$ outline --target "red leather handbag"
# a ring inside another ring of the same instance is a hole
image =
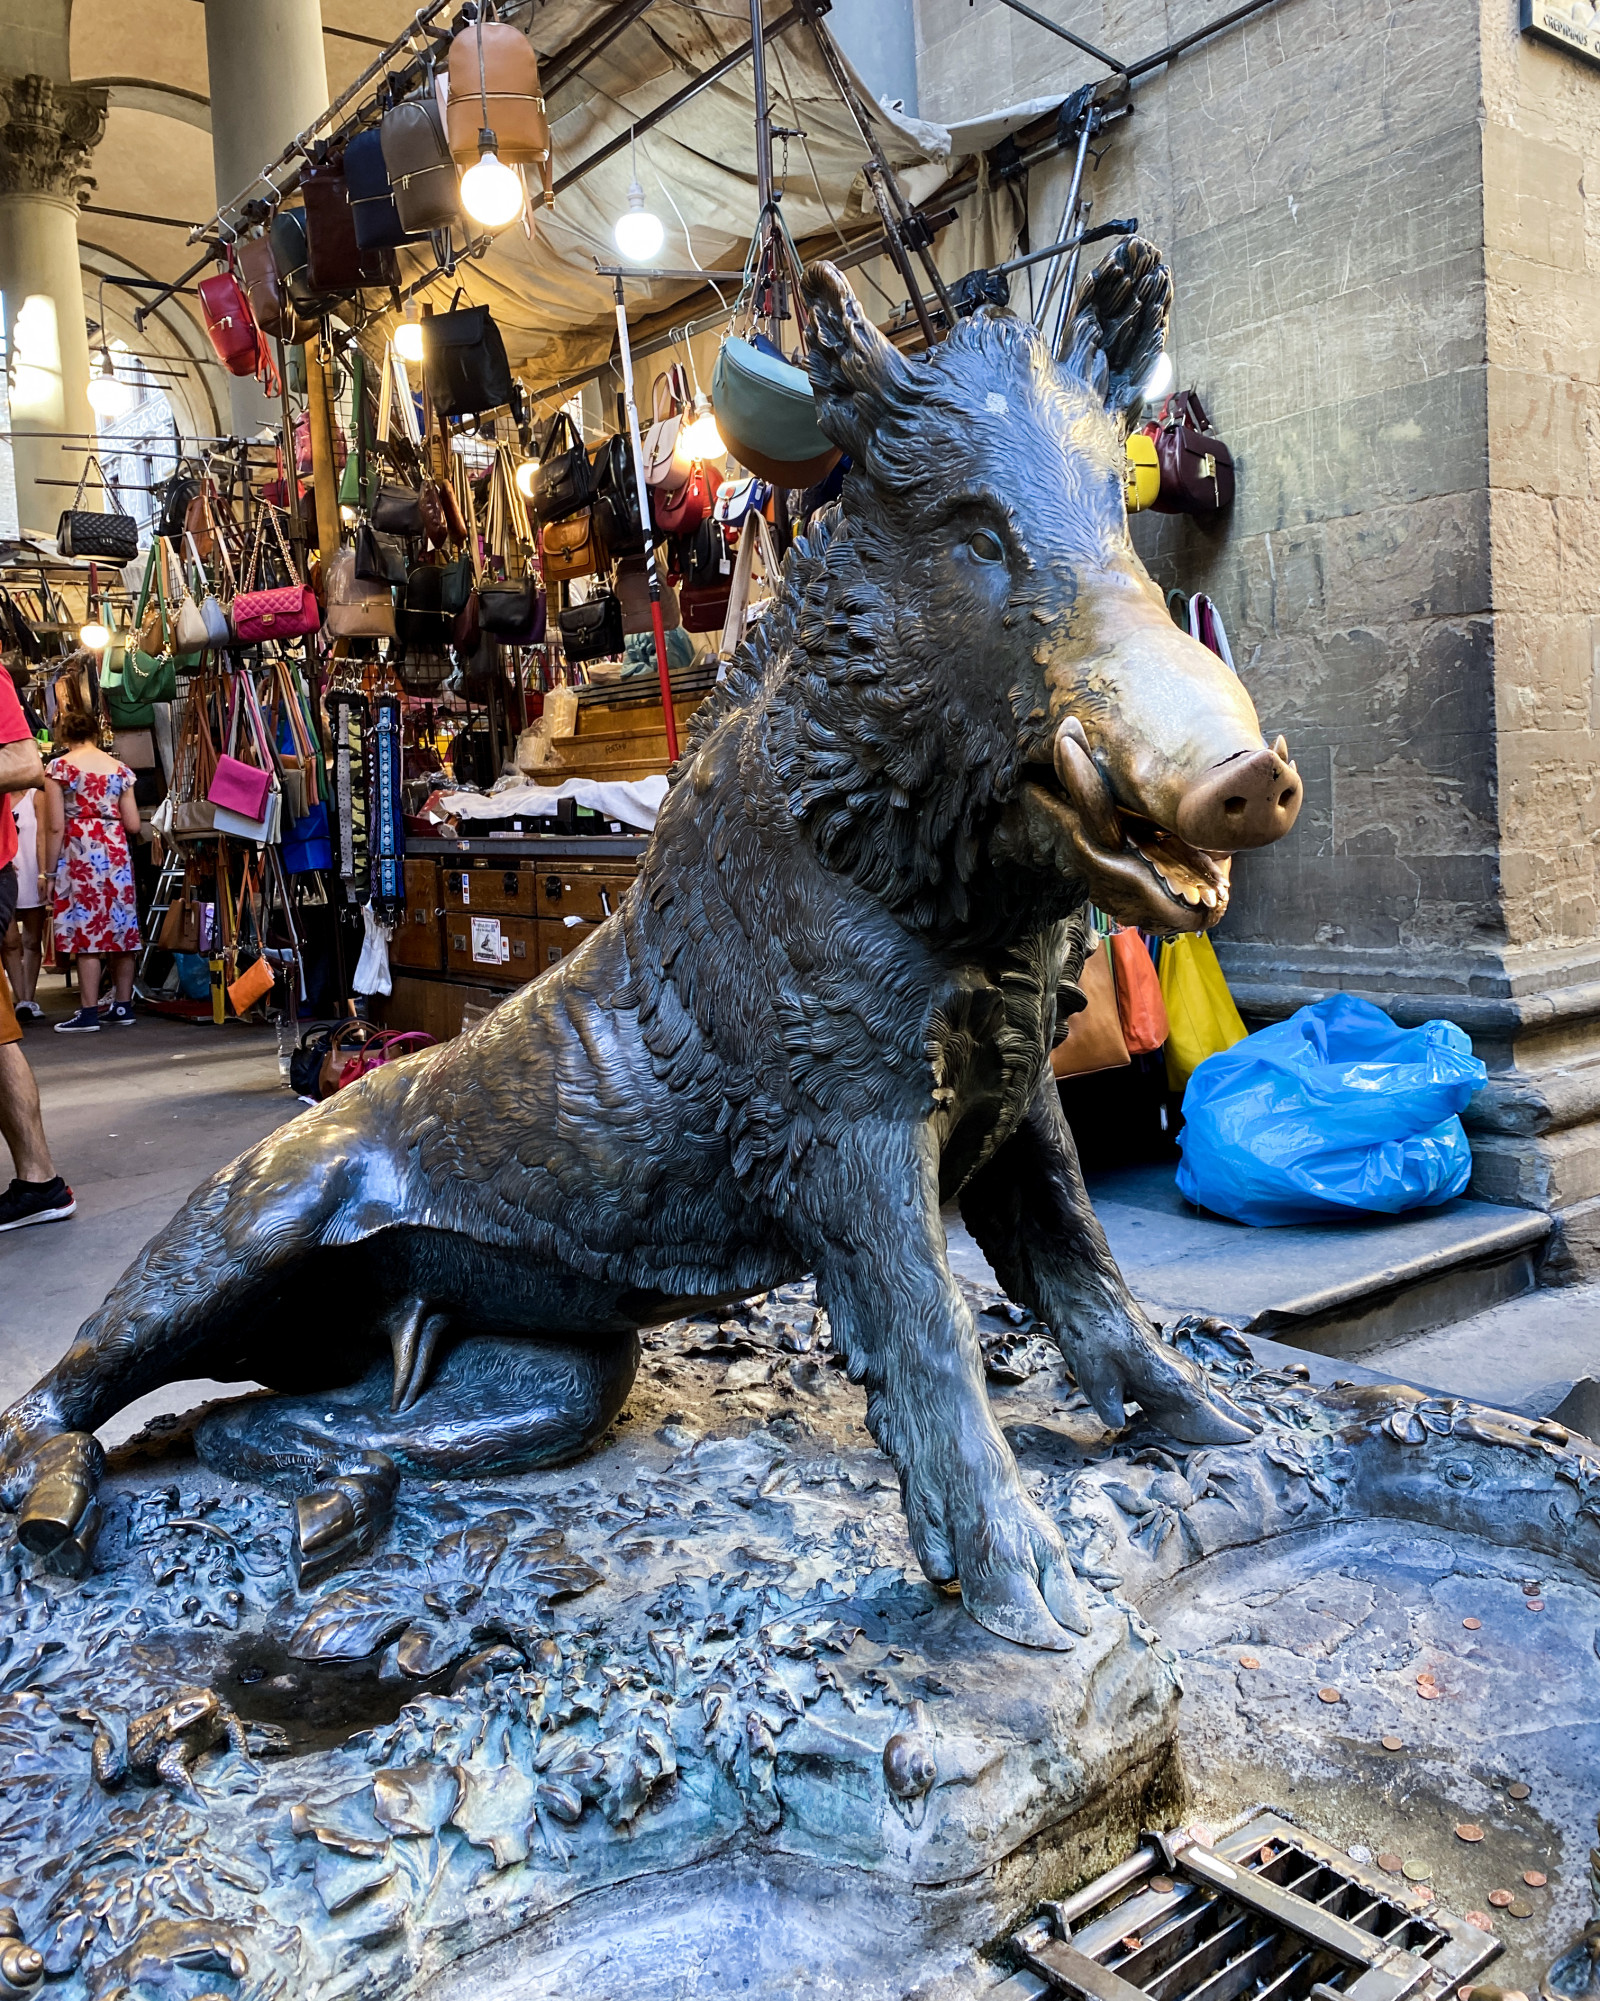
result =
[[[715,496],[713,484],[702,462],[696,460],[687,479],[674,487],[661,486],[649,489],[653,523],[663,534],[691,536],[712,513]]]
[[[197,288],[205,329],[221,364],[233,376],[246,377],[256,374],[261,362],[261,340],[248,300],[231,268],[202,280]]]
[[[1212,514],[1231,507],[1234,496],[1234,465],[1230,449],[1215,433],[1198,394],[1192,390],[1176,393],[1165,402],[1158,421],[1140,427],[1155,444],[1160,482],[1159,495],[1151,504],[1155,511],[1170,513]]]
[[[432,1035],[422,1031],[387,1031],[373,1036],[363,1044],[359,1051],[344,1062],[334,1089],[341,1090],[357,1082],[365,1075],[389,1062],[437,1045]]]

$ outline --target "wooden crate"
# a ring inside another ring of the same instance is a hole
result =
[[[499,985],[521,985],[534,976],[543,962],[539,953],[539,923],[533,917],[457,909],[448,910],[444,920],[447,967],[450,972],[472,979]]]
[[[443,867],[444,907],[451,914],[462,911],[534,917],[537,913],[536,868],[532,862],[492,857],[473,857],[469,860],[451,861]]]
[[[619,907],[637,872],[632,866],[568,863],[537,870],[537,913],[541,918],[559,921],[574,915],[590,923],[602,921]]]
[[[503,1000],[506,987],[421,977],[397,971],[393,976],[393,992],[379,1003],[382,1026],[394,1030],[422,1030],[441,1042],[452,1040],[461,1032],[464,1011],[470,1006]]]

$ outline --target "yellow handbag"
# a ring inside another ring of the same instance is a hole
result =
[[[1160,493],[1160,471],[1155,441],[1142,431],[1136,431],[1126,439],[1124,477],[1126,504],[1128,513],[1144,510],[1153,505]]]
[[[1191,1074],[1206,1058],[1239,1042],[1248,1034],[1232,999],[1209,937],[1202,933],[1183,933],[1162,943],[1158,976],[1170,1026],[1164,1053],[1168,1083],[1173,1092],[1182,1092]]]
[[[586,508],[560,521],[547,523],[542,530],[543,571],[547,582],[569,580],[595,574],[603,565],[603,552],[595,521],[595,509]]]

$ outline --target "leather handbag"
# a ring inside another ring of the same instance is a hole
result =
[[[176,546],[181,546],[185,531],[188,509],[201,491],[199,481],[180,467],[167,481],[163,494],[155,533]]]
[[[680,598],[682,623],[687,631],[720,631],[725,623],[734,580],[734,563],[719,525],[708,517],[683,545]]]
[[[582,604],[562,609],[558,621],[562,645],[569,661],[582,662],[622,653],[625,638],[620,602],[612,592],[604,592]]]
[[[381,532],[366,521],[358,525],[354,541],[355,574],[361,581],[392,586],[405,586],[409,577],[404,543],[401,538]]]
[[[257,326],[263,335],[279,338],[291,344],[305,338],[307,325],[292,308],[268,235],[242,239],[235,248],[236,267]]]
[[[615,557],[643,552],[644,530],[640,520],[636,474],[629,438],[620,432],[605,440],[594,455],[594,469],[596,525],[602,544]]]
[[[824,477],[840,457],[840,450],[818,429],[810,375],[783,359],[771,346],[731,336],[723,341],[715,368],[711,396],[721,436],[738,462],[763,478],[786,488],[807,487]]]
[[[1189,389],[1168,398],[1156,422],[1140,427],[1155,445],[1160,482],[1158,497],[1150,504],[1156,512],[1206,514],[1222,512],[1232,505],[1234,494],[1234,465],[1230,449],[1212,430],[1210,421],[1197,393]]]
[[[347,549],[339,551],[325,567],[328,631],[335,637],[395,638],[397,632],[391,586],[362,578],[358,573],[356,550]]]
[[[312,289],[319,294],[342,297],[366,287],[398,286],[399,271],[392,247],[363,251],[357,241],[341,154],[305,171],[300,186],[305,207],[309,276]]]
[[[550,421],[539,448],[539,461],[529,511],[537,524],[559,521],[589,507],[595,486],[590,459],[569,413],[563,409]]]
[[[158,947],[173,953],[198,954],[200,946],[201,909],[199,885],[186,878],[179,897],[168,905],[157,938]]]
[[[237,377],[255,376],[263,364],[261,338],[243,288],[231,268],[211,275],[199,282],[198,294],[205,330],[219,361],[227,372]]]
[[[623,558],[615,567],[613,587],[621,605],[624,634],[633,635],[653,632],[653,621],[649,589],[647,557],[641,555]],[[679,627],[682,621],[677,592],[662,576],[659,582],[659,598],[664,632]]]
[[[383,158],[389,174],[392,198],[402,227],[412,235],[466,226],[459,193],[459,179],[449,145],[436,93],[431,83],[423,91],[390,107],[379,126]]]
[[[321,616],[316,597],[310,586],[297,578],[276,508],[263,504],[260,512],[243,588],[233,597],[231,616],[235,638],[242,645],[306,635],[320,630]],[[290,580],[282,586],[257,589],[256,579],[261,563],[266,525],[269,521],[276,537],[283,566]]]
[[[447,618],[453,619],[464,609],[476,584],[476,573],[472,556],[466,553],[440,569],[440,609]]]
[[[685,480],[677,487],[659,486],[651,490],[651,508],[654,525],[663,534],[682,536],[692,535],[711,514],[714,506],[715,482],[702,462],[694,462]]]
[[[394,483],[379,484],[371,509],[372,524],[375,529],[391,535],[420,538],[425,531],[422,495],[415,489]]]
[[[1086,957],[1078,983],[1087,1004],[1069,1018],[1065,1040],[1057,1044],[1050,1057],[1050,1069],[1057,1080],[1127,1066],[1131,1059],[1121,1026],[1108,940],[1096,939],[1094,948]]]
[[[537,56],[527,36],[514,26],[494,20],[492,6],[484,0],[477,20],[460,29],[451,42],[448,75],[447,126],[450,149],[459,167],[468,168],[478,160],[481,130],[492,130],[496,154],[506,165],[539,164],[547,207],[553,203],[550,132],[540,82]]]
[[[310,278],[306,212],[302,206],[278,209],[268,231],[269,248],[288,305],[297,321],[314,324],[320,316],[321,304]],[[282,337],[287,341],[291,336],[286,333]]]
[[[646,483],[651,489],[679,487],[690,475],[694,462],[682,449],[680,441],[683,432],[682,409],[687,397],[680,364],[659,373],[652,387],[652,422],[642,441]]]
[[[595,574],[605,565],[606,553],[598,533],[594,509],[585,507],[579,514],[547,524],[541,533],[542,566],[547,583],[560,582]]]
[[[535,576],[529,575],[516,582],[482,582],[477,592],[481,630],[504,644],[537,644],[543,641],[546,625],[545,595]]]
[[[102,489],[116,499],[115,485],[108,481],[95,454],[88,455],[72,505],[58,516],[57,539],[58,553],[69,558],[108,558],[123,564],[138,554],[138,528],[134,517],[120,510],[105,512],[83,508],[82,501],[91,468],[100,475]]]
[[[429,563],[412,567],[407,579],[402,621],[402,633],[408,652],[431,653],[445,645],[446,625],[442,604],[442,587],[446,572],[443,567]]]
[[[344,169],[356,243],[363,252],[395,247],[413,240],[412,233],[405,228],[395,203],[391,177],[385,158],[380,128],[372,127],[352,137],[344,152]]]
[[[512,378],[503,339],[487,307],[478,305],[427,316],[421,320],[424,380],[435,412],[444,417],[474,415],[508,404],[512,393]]]
[[[207,800],[215,807],[220,807],[249,821],[260,821],[271,789],[271,773],[226,753],[219,756],[207,790]]]
[[[1129,1056],[1154,1053],[1165,1045],[1170,1028],[1157,971],[1138,929],[1121,929],[1110,935],[1109,944],[1116,989],[1119,1021]]]

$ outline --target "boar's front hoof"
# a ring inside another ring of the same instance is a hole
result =
[[[1070,1651],[1074,1635],[1090,1632],[1089,1608],[1060,1534],[1040,1510],[1015,1486],[965,1494],[947,1491],[942,1508],[934,1512],[909,1488],[904,1502],[913,1542],[924,1570],[936,1583],[958,1578],[965,1609],[981,1626],[1014,1643],[1050,1651]]]
[[[305,1590],[351,1558],[369,1553],[391,1515],[400,1477],[392,1458],[375,1450],[319,1469],[320,1488],[296,1501],[293,1551],[298,1587]]]
[[[1106,1346],[1083,1344],[1070,1357],[1077,1382],[1101,1419],[1111,1429],[1121,1429],[1127,1422],[1124,1398],[1136,1400],[1145,1419],[1174,1440],[1191,1445],[1222,1445],[1246,1442],[1259,1427],[1211,1383],[1199,1367],[1155,1336],[1132,1330],[1127,1340]]]
[[[45,1442],[35,1452],[32,1484],[18,1511],[17,1538],[30,1552],[70,1575],[78,1575],[87,1567],[100,1515],[97,1493],[105,1464],[103,1448],[91,1433],[64,1432]]]

